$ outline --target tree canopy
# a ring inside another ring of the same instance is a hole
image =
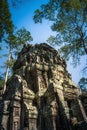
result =
[[[4,81],[3,77],[1,75],[0,77],[0,89],[3,87]]]
[[[12,57],[14,57],[14,50],[15,52],[16,56],[21,49],[22,49],[23,45],[28,44],[28,42],[32,41],[33,39],[31,36],[30,32],[25,29],[26,28],[22,28],[18,30],[14,33],[8,36],[5,40],[8,45],[9,52],[8,57],[6,64],[6,72],[5,76],[4,89],[5,92],[6,88],[6,84],[9,74],[9,68],[11,70],[14,64],[15,60],[16,59]]]
[[[87,53],[87,0],[49,0],[48,4],[42,5],[40,9],[37,9],[35,12],[34,19],[35,23],[39,23],[38,22],[42,23],[43,18],[44,18],[53,22],[53,25],[51,27],[52,30],[57,32],[57,36],[56,37],[52,36],[48,39],[48,42],[53,44],[54,46],[55,44],[59,46],[60,52],[62,52],[63,57],[67,59],[71,58],[72,57],[73,62],[78,63],[79,60],[80,62],[80,57],[86,55]]]
[[[7,40],[5,40],[9,47],[12,51],[13,54],[16,55],[17,55],[20,50],[21,52],[21,50],[23,46],[23,45],[27,44],[33,40],[33,39],[30,32],[27,30],[26,31],[26,27],[25,29],[24,27],[20,29],[15,31],[12,35],[10,35],[5,39]]]
[[[3,35],[10,34],[13,32],[14,28],[13,22],[12,22],[11,18],[11,14],[9,9],[8,2],[7,0],[0,0],[0,40],[3,40],[1,39],[5,36]]]
[[[82,91],[82,92],[86,92],[87,94],[87,78],[82,77],[79,82],[80,83],[78,83]]]
[[[4,85],[4,91],[6,88],[6,84],[9,74],[9,69],[11,69],[15,61],[14,56],[14,52],[17,55],[20,50],[22,49],[23,45],[28,43],[34,39],[31,36],[30,32],[28,31],[24,28],[22,28],[16,31],[16,29],[14,27],[11,17],[11,15],[9,7],[9,6],[11,2],[12,6],[16,6],[18,3],[22,2],[22,0],[18,1],[20,0],[10,0],[12,1],[6,0],[0,0],[0,39],[1,43],[2,43],[6,44],[3,46],[5,47],[6,45],[7,50],[9,51],[7,56],[6,54],[5,54],[8,59],[5,60],[7,60],[5,64],[6,70]],[[1,49],[3,45],[1,44],[0,49]],[[3,50],[2,51],[5,49],[4,47]]]

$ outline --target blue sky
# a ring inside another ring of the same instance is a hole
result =
[[[50,35],[55,35],[55,33],[51,31],[50,26],[51,26],[51,22],[49,21],[44,20],[42,24],[38,23],[40,24],[35,24],[33,20],[34,12],[37,8],[40,8],[40,5],[47,3],[49,0],[24,0],[24,2],[23,2],[15,8],[11,8],[12,15],[12,19],[14,23],[17,27],[18,28],[24,27],[30,31],[33,38],[33,43],[38,43],[45,42]]]
[[[54,32],[52,32],[51,28],[50,30],[51,22],[49,21],[45,20],[44,19],[42,24],[38,23],[40,24],[35,24],[33,20],[34,12],[36,9],[40,8],[41,5],[46,3],[50,0],[23,0],[23,2],[19,4],[14,8],[10,5],[10,10],[12,14],[12,19],[14,23],[14,24],[18,29],[22,27],[24,27],[28,30],[29,30],[33,38],[33,42],[32,42],[33,44],[38,43],[42,43],[46,42],[47,38],[51,35],[56,35],[56,33]],[[81,71],[84,66],[84,62],[85,60],[86,59],[82,60],[82,64],[79,66],[75,68],[68,63],[68,67],[67,68],[70,73],[71,73],[72,77],[72,79],[76,82],[74,83],[78,83],[79,80],[82,75]],[[2,63],[1,61],[0,65]]]

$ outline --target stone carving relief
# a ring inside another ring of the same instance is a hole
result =
[[[78,90],[78,86],[74,84],[69,73],[68,72],[66,68],[66,64],[64,60],[60,56],[56,50],[50,46],[44,43],[43,44],[29,45],[25,46],[20,53],[19,52],[18,58],[14,65],[13,70],[14,71],[13,76],[9,79],[7,83],[7,87],[3,97],[3,99],[0,103],[0,125],[4,126],[5,130],[74,130],[70,121],[72,116],[73,119],[75,114],[76,115],[77,121],[83,121],[83,117],[79,107],[79,104],[74,104],[80,94],[80,91]],[[78,108],[78,112],[77,114],[76,108]]]

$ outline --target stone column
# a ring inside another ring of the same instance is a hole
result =
[[[48,78],[46,70],[43,74],[46,86],[47,88],[48,86]]]
[[[63,93],[62,81],[59,81],[59,83],[57,89],[57,94],[59,98],[59,102],[60,110],[60,112],[61,110],[60,115],[62,119],[63,127],[62,125],[63,129],[70,130],[69,125],[68,117],[66,116],[68,116],[67,113],[66,108],[67,110],[66,105]]]
[[[57,130],[56,127],[56,116],[52,116],[53,124],[53,130]]]
[[[4,106],[3,111],[2,122],[1,123],[3,128],[6,130],[8,129],[8,125],[9,117],[8,104],[9,106],[10,101],[4,101]]]
[[[32,105],[29,109],[29,130],[38,130],[37,127],[37,122],[38,114],[37,109],[33,106]]]
[[[78,104],[79,104],[82,115],[86,123],[87,123],[87,116],[84,108],[80,99],[78,99]]]
[[[50,106],[51,104],[52,117],[53,130],[57,130],[57,123],[56,120],[57,122],[58,109],[58,105],[56,99],[56,98],[51,102]]]
[[[38,90],[40,94],[41,88],[41,78],[40,78],[42,74],[41,71],[37,70],[37,80]]]

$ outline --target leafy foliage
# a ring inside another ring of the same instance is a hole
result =
[[[11,19],[11,13],[10,13],[8,4],[7,0],[0,0],[0,40],[2,40],[3,36],[6,34],[11,34],[13,32],[14,26]]]
[[[34,19],[35,23],[42,22],[43,18],[53,21],[53,25],[51,27],[52,30],[58,32],[57,36],[55,38],[51,36],[48,40],[48,42],[54,45],[58,45],[61,53],[62,53],[63,57],[68,60],[68,59],[72,57],[72,61],[75,63],[79,63],[80,59],[80,57],[87,54],[87,0],[53,0],[49,0],[48,4],[44,5],[41,6],[41,8],[36,10],[35,12]],[[62,36],[62,40],[61,41],[61,36]],[[61,42],[61,44],[59,43]],[[60,42],[59,41],[60,39]]]
[[[7,63],[6,61],[6,72],[5,76],[4,89],[5,92],[6,88],[6,83],[9,76],[9,69],[11,71],[13,66],[15,62],[15,59],[13,57],[14,53],[14,49],[15,51],[18,55],[18,52],[22,49],[23,45],[24,45],[33,40],[29,31],[28,31],[24,28],[21,29],[16,31],[16,32],[9,35],[8,36],[5,40],[6,44],[7,43],[9,51]]]
[[[82,77],[79,82],[80,83],[78,83],[82,91],[83,92],[87,92],[87,78]]]
[[[4,80],[2,76],[0,76],[0,88],[2,88],[4,83]]]
[[[26,28],[23,28],[19,29],[15,34],[16,42],[17,46],[19,44],[23,44],[21,45],[27,44],[34,39],[32,38],[30,32],[25,29]]]
[[[12,5],[14,7],[15,7],[24,1],[25,0],[10,0]],[[9,1],[9,0],[8,0],[8,1]]]
[[[8,58],[6,65],[7,63],[7,67],[8,65],[11,69],[14,64],[15,60],[14,57],[13,59],[15,53],[17,55],[20,50],[22,49],[23,45],[27,44],[31,41],[33,40],[33,39],[29,31],[28,31],[24,28],[22,28],[16,31],[16,32],[11,35],[8,36],[5,40],[8,45],[9,49],[9,54],[11,54],[10,59],[10,61]]]
[[[33,40],[29,31],[28,31],[24,28],[21,29],[16,31],[16,33],[14,29],[15,29],[11,19],[11,14],[9,8],[9,0],[0,0],[0,41],[7,44],[7,48],[9,51],[8,58],[6,64],[6,71],[4,85],[4,92],[6,88],[6,82],[8,78],[9,74],[9,68],[11,71],[12,66],[14,65],[15,59],[12,57],[14,57],[13,54],[14,56],[14,52],[15,50],[16,54],[18,54],[18,52],[22,49],[23,45],[28,43],[29,42]],[[11,0],[12,4],[20,3],[23,0],[18,1],[20,0]],[[2,49],[0,45],[0,50]]]

